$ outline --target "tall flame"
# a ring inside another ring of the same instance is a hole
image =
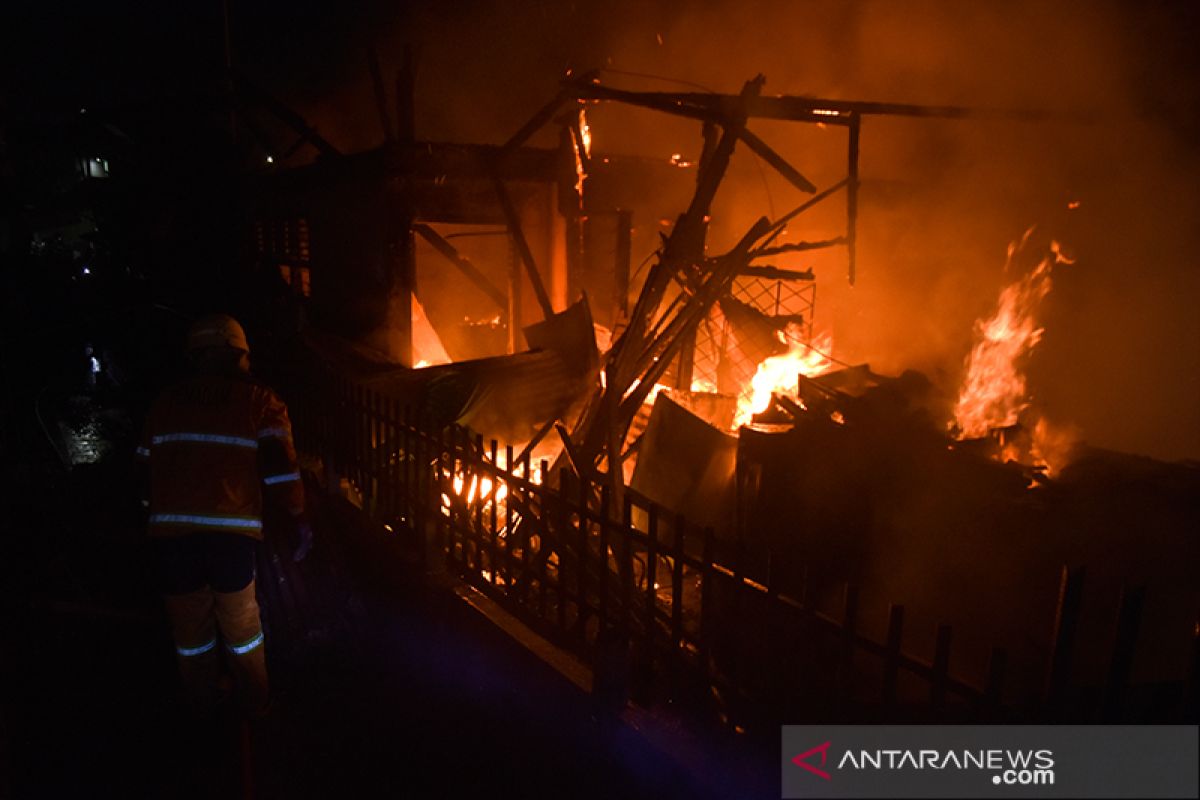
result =
[[[774,393],[782,394],[798,400],[798,375],[815,376],[831,369],[832,363],[827,354],[831,349],[832,338],[827,335],[818,336],[811,345],[802,343],[797,339],[779,332],[780,339],[789,346],[789,352],[768,358],[760,363],[750,385],[739,395],[737,412],[734,422],[734,428],[750,423],[753,416],[766,410]]]
[[[1002,289],[993,314],[975,323],[975,342],[966,362],[966,374],[961,386],[954,411],[955,422],[960,438],[975,438],[985,436],[993,429],[1014,425],[1030,404],[1024,371],[1024,361],[1040,342],[1044,329],[1037,323],[1037,314],[1042,301],[1052,288],[1051,272],[1055,263],[1070,263],[1056,242],[1051,244],[1051,251],[1026,275]],[[1020,242],[1009,245],[1007,268],[1012,264],[1014,254],[1023,247],[1031,234],[1032,228]]]

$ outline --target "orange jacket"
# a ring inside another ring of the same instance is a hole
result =
[[[262,539],[263,486],[295,517],[304,512],[304,497],[286,405],[272,391],[247,375],[201,374],[186,379],[166,389],[155,401],[143,430],[138,456],[149,464],[150,535],[168,536],[199,531],[222,531]]]

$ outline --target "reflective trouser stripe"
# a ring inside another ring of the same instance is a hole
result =
[[[198,708],[207,707],[216,701],[216,684],[220,668],[219,651],[217,647],[218,637],[215,624],[213,593],[207,588],[192,592],[164,596],[170,620],[178,667],[189,701]]]
[[[255,594],[255,584],[252,580],[246,587],[235,592],[215,592],[216,613],[222,637],[228,650],[234,657],[232,661],[247,703],[253,708],[260,708],[266,703],[268,688],[263,630]]]
[[[193,432],[179,432],[156,435],[152,438],[152,444],[156,445],[175,442],[194,442],[227,445],[252,449],[257,449],[258,445],[257,441],[249,438],[216,434]]]
[[[266,428],[258,431],[257,435],[258,439],[271,438],[275,438],[287,440],[292,438],[291,433],[287,428],[277,427],[275,428]]]
[[[302,478],[298,472],[289,473],[274,475],[264,478],[263,482],[268,485],[274,485],[287,482],[298,481]]]
[[[137,456],[141,458],[150,458],[150,452],[149,448],[139,446],[136,451]]]
[[[149,522],[161,524],[186,524],[204,527],[227,528],[241,528],[262,529],[262,523],[260,519],[253,517],[239,517],[207,515],[158,513],[151,515]]]
[[[212,651],[216,646],[216,639],[213,639],[203,644],[195,647],[186,647],[177,645],[176,650],[179,655],[187,657],[196,656]]]
[[[261,631],[249,639],[239,644],[227,644],[229,651],[237,655],[242,655],[253,650],[262,644],[264,640],[264,635]]]

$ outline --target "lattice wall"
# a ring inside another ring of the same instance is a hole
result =
[[[734,302],[717,305],[698,329],[692,372],[692,388],[701,391],[716,391],[726,394],[739,394],[749,383],[762,359],[776,351],[784,352],[788,347],[775,338],[774,330],[779,329],[787,339],[806,344],[812,339],[816,288],[812,280],[787,280],[756,277],[738,277],[730,290]]]

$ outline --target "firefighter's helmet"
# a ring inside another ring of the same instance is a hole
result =
[[[187,347],[190,352],[196,352],[212,348],[226,347],[249,353],[250,348],[243,328],[234,318],[223,314],[216,314],[203,317],[195,322],[189,331],[187,339]]]

